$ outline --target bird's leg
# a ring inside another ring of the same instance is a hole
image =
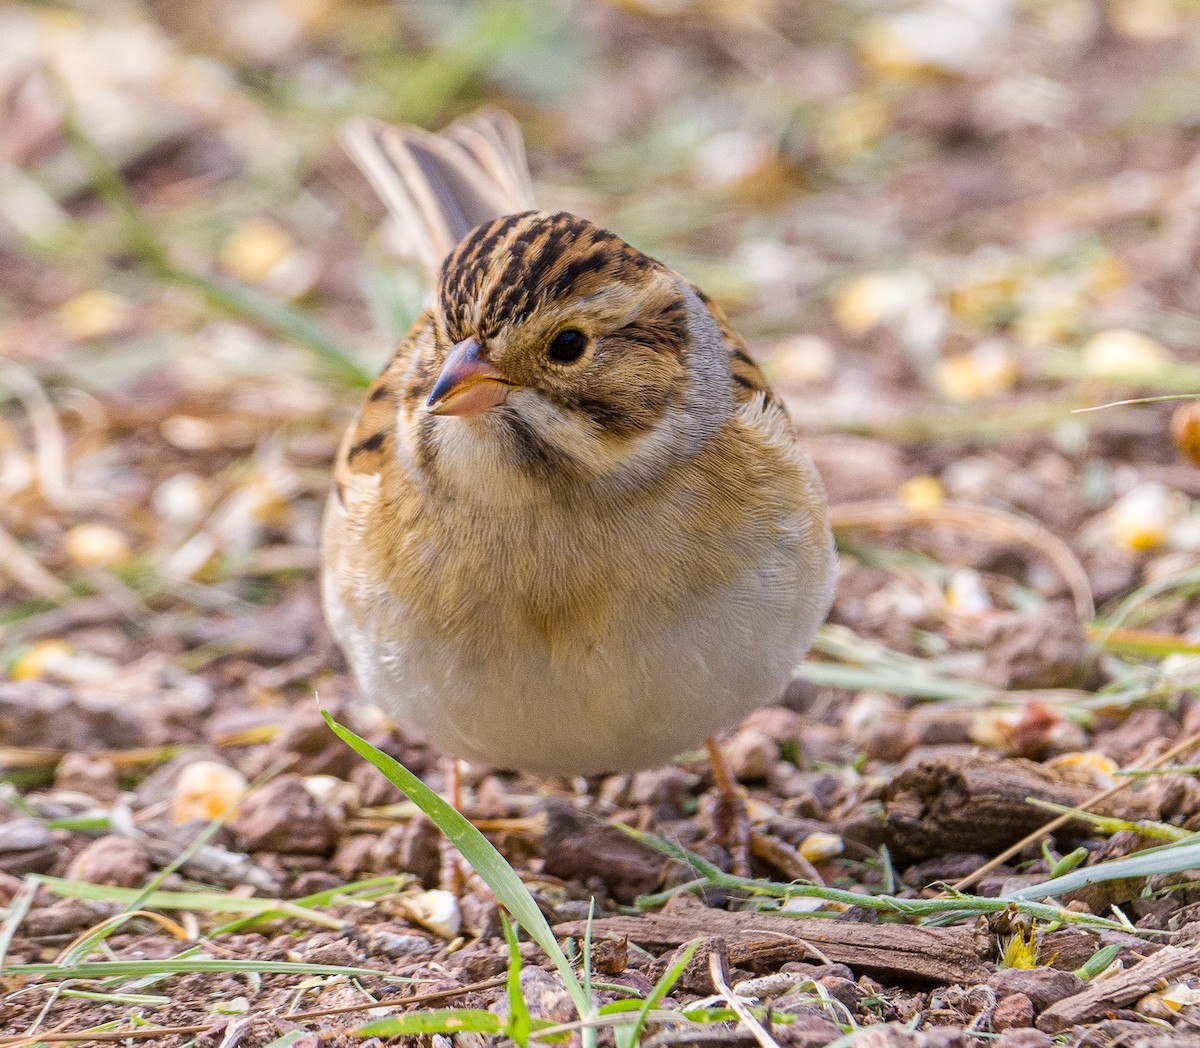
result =
[[[729,762],[715,737],[710,737],[706,742],[712,768],[716,796],[713,812],[714,833],[718,841],[729,851],[731,858],[731,871],[735,876],[750,877],[751,831],[749,816],[744,797]]]
[[[447,758],[449,766],[447,770],[448,790],[450,802],[456,811],[462,813],[463,809],[462,778],[462,764],[458,758]]]
[[[441,862],[440,883],[457,897],[461,897],[465,890],[467,877],[469,872],[464,858],[447,837],[443,836],[440,841]],[[462,762],[456,757],[443,757],[445,775],[447,800],[459,814],[463,813]]]

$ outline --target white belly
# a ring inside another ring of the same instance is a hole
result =
[[[827,586],[817,593],[802,582],[792,555],[781,549],[778,560],[734,584],[725,594],[679,616],[668,627],[631,609],[622,631],[600,642],[581,639],[555,650],[526,642],[494,645],[485,659],[465,655],[463,646],[420,628],[413,618],[392,604],[375,628],[347,635],[340,627],[337,595],[327,594],[331,623],[343,642],[364,695],[441,752],[482,764],[563,776],[638,769],[658,765],[739,722],[751,710],[778,699],[828,607]]]

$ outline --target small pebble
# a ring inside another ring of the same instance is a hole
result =
[[[241,809],[230,825],[241,850],[307,855],[327,855],[332,852],[336,839],[336,832],[324,808],[310,794],[297,775],[282,775],[250,792],[242,803]]]
[[[724,748],[727,758],[735,776],[740,781],[760,781],[766,778],[779,758],[779,747],[775,740],[764,732],[751,728],[741,728]]]
[[[1055,1042],[1047,1033],[1031,1028],[1011,1028],[1001,1033],[999,1038],[992,1043],[992,1048],[1051,1048]]]
[[[393,960],[402,960],[410,961],[424,958],[432,955],[435,948],[426,938],[414,934],[397,932],[387,928],[368,928],[366,932],[367,951],[372,955],[381,956]]]
[[[63,756],[56,769],[54,783],[56,790],[78,793],[84,795],[105,806],[111,805],[119,796],[119,784],[117,771],[112,762],[106,758],[79,752],[69,752]]]
[[[109,834],[94,840],[75,856],[67,870],[68,878],[99,884],[128,888],[142,887],[151,872],[150,860],[143,846],[132,838],[116,834]]]
[[[1021,993],[1030,1000],[1039,1013],[1051,1004],[1080,992],[1084,986],[1082,980],[1072,972],[1045,967],[1028,969],[1000,969],[989,978],[988,983],[996,992],[998,998],[1002,999],[1013,994]]]
[[[1009,1029],[1032,1027],[1034,1018],[1034,1009],[1032,1001],[1023,993],[1018,992],[1005,997],[997,1003],[992,1015],[992,1027],[995,1032],[1002,1032]]]
[[[17,875],[48,872],[57,860],[59,847],[53,833],[40,821],[32,818],[20,817],[0,825],[0,872]]]

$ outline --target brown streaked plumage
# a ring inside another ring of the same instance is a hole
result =
[[[532,211],[512,186],[528,186],[519,145],[500,160],[487,150],[509,150],[512,134],[471,133],[469,122],[438,137],[367,124],[348,134],[351,149],[402,224],[419,224],[410,236],[428,263],[432,244],[444,247],[433,307],[415,323],[376,382],[341,447],[324,528],[324,592],[328,617],[365,694],[446,753],[489,764],[557,775],[648,767],[702,741],[780,694],[830,604],[834,562],[823,489],[795,439],[787,414],[718,306],[668,268],[581,217]],[[457,230],[455,215],[491,215],[470,230]]]

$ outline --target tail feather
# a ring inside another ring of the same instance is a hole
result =
[[[535,206],[523,141],[517,121],[501,110],[483,110],[454,123],[438,134],[414,127],[395,127],[364,117],[348,123],[343,133],[344,147],[387,206],[405,250],[415,256],[434,281],[443,260],[468,232],[481,223]]]

